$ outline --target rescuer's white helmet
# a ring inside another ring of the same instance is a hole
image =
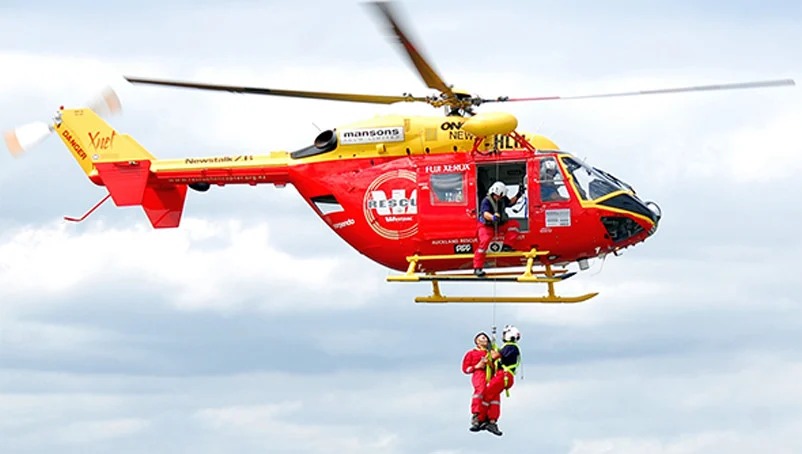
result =
[[[519,330],[515,327],[511,325],[506,325],[503,330],[502,334],[502,338],[504,342],[518,342],[521,337]]]
[[[506,195],[507,191],[506,185],[502,182],[501,181],[497,181],[490,187],[488,191],[488,195],[492,195],[494,194],[502,197]]]

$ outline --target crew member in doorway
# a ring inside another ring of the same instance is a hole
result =
[[[473,391],[470,408],[472,415],[472,424],[470,430],[475,432],[480,430],[480,425],[478,419],[479,414],[484,395],[483,395],[489,379],[493,375],[492,364],[489,353],[490,345],[490,338],[485,332],[479,332],[474,339],[475,347],[467,352],[464,356],[462,364],[462,369],[463,373],[471,375],[471,380],[473,387]]]
[[[478,233],[478,243],[473,262],[475,275],[481,277],[485,275],[483,268],[485,261],[487,249],[496,233],[504,235],[502,251],[515,251],[512,245],[519,235],[520,225],[517,220],[510,220],[506,212],[506,208],[513,206],[524,192],[524,184],[519,185],[519,192],[511,199],[507,197],[507,187],[503,182],[497,181],[489,188],[487,196],[482,200],[479,212]]]
[[[514,377],[521,360],[521,353],[518,345],[521,335],[518,329],[510,325],[506,325],[502,333],[502,339],[504,343],[500,351],[490,350],[491,359],[498,362],[497,370],[485,388],[478,418],[479,422],[479,430],[486,430],[498,436],[503,434],[498,427],[497,422],[500,416],[500,400],[502,391],[506,391],[509,398],[509,389],[514,385]]]

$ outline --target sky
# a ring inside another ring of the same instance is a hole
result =
[[[565,283],[562,294],[601,292],[597,298],[579,305],[415,305],[413,297],[428,293],[426,286],[384,282],[389,272],[346,245],[311,211],[292,187],[228,187],[189,195],[181,228],[154,232],[140,209],[104,206],[82,224],[64,223],[62,216],[79,216],[105,195],[89,181],[55,137],[18,159],[0,153],[0,449],[3,453],[185,452],[189,453],[336,452],[463,454],[505,449],[527,452],[586,454],[792,453],[802,451],[802,354],[802,311],[798,276],[802,214],[796,196],[802,189],[802,94],[799,86],[757,90],[482,106],[515,114],[523,131],[535,131],[634,186],[638,194],[661,205],[664,216],[656,236],[620,256],[591,262],[591,269]],[[5,2],[0,5],[0,129],[48,119],[60,105],[81,107],[107,84],[115,88],[125,112],[108,120],[161,158],[263,153],[307,147],[319,130],[382,114],[440,114],[426,105],[380,106],[238,95],[128,85],[123,74],[282,88],[391,94],[431,94],[365,7],[356,2],[119,2]],[[428,2],[417,0],[398,5],[415,38],[446,81],[487,97],[567,95],[768,79],[802,79],[802,6],[789,1],[679,2],[590,1]],[[458,367],[476,332],[492,328],[514,323],[522,331],[523,374],[502,404],[501,438],[468,432],[471,383]],[[475,287],[448,286],[449,293],[521,293],[524,289],[486,284]]]

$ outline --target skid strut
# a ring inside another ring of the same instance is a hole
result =
[[[525,257],[527,261],[526,266],[523,272],[509,272],[489,273],[482,277],[464,273],[415,273],[419,261],[430,260],[441,260],[473,258],[472,254],[432,255],[428,256],[414,255],[406,258],[409,264],[406,274],[391,276],[387,278],[387,282],[413,282],[428,281],[432,283],[432,295],[425,297],[416,297],[414,302],[421,303],[576,303],[586,301],[598,295],[598,292],[569,297],[556,295],[554,284],[569,278],[577,273],[561,269],[554,270],[550,264],[543,265],[543,270],[534,270],[534,261],[538,256],[547,255],[549,251],[538,251],[534,249],[527,252],[511,252],[489,253],[486,257]],[[528,296],[506,297],[501,296],[473,297],[457,296],[451,297],[445,296],[440,292],[439,281],[464,282],[492,282],[543,283],[547,284],[547,295],[541,296]]]

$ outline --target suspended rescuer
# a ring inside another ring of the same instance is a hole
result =
[[[506,208],[515,205],[519,198],[524,192],[524,185],[520,184],[518,193],[511,199],[507,197],[507,187],[503,182],[497,181],[488,189],[488,194],[481,202],[477,229],[478,243],[474,256],[473,263],[475,275],[481,277],[485,275],[483,268],[485,261],[487,249],[496,233],[504,235],[503,252],[516,250],[510,245],[519,237],[520,225],[517,220],[510,220],[506,212]]]
[[[477,428],[471,427],[471,431],[486,430],[498,436],[503,434],[497,426],[497,422],[500,416],[500,401],[501,391],[505,391],[509,398],[509,389],[514,385],[514,377],[521,360],[521,353],[518,345],[521,335],[518,329],[510,325],[506,325],[502,333],[503,347],[498,351],[491,349],[490,353],[492,360],[496,362],[496,370],[483,392],[483,397],[479,411]]]
[[[490,377],[492,377],[492,369],[493,363],[489,355],[490,343],[490,338],[485,332],[479,332],[474,339],[475,347],[467,352],[464,356],[462,364],[462,372],[471,376],[471,380],[473,387],[473,391],[470,408],[472,415],[472,422],[471,431],[477,431],[479,426],[478,417],[482,403],[484,392]]]

